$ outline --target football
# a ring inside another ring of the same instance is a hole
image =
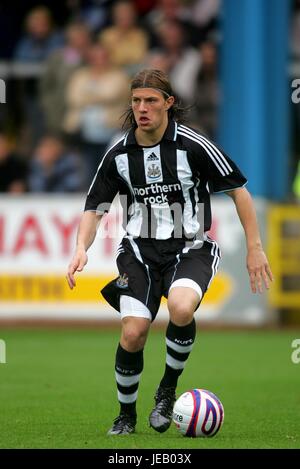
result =
[[[173,421],[181,434],[188,437],[211,437],[216,435],[222,426],[224,419],[224,409],[222,404],[218,397],[210,391],[202,389],[193,389],[182,394],[175,402],[173,410]]]

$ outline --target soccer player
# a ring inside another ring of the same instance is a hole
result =
[[[143,70],[134,77],[131,84],[131,103],[124,121],[130,124],[129,131],[104,155],[87,195],[85,207],[78,230],[76,251],[68,269],[67,279],[71,290],[75,285],[74,273],[82,271],[87,262],[87,251],[93,242],[100,219],[118,192],[122,203],[127,202],[127,207],[124,211],[126,233],[118,249],[117,260],[119,276],[102,289],[103,297],[120,313],[122,326],[120,341],[117,348],[115,360],[115,372],[120,412],[108,433],[112,435],[133,434],[136,424],[136,404],[139,382],[143,368],[143,351],[150,325],[155,318],[163,295],[168,298],[169,321],[166,332],[166,357],[165,370],[155,395],[155,405],[149,417],[150,427],[159,432],[167,431],[171,423],[177,383],[192,350],[196,332],[194,314],[217,271],[221,253],[216,242],[207,235],[211,225],[210,192],[224,192],[232,198],[245,233],[247,249],[247,264],[252,292],[263,292],[263,285],[268,289],[272,274],[261,241],[253,201],[245,186],[247,181],[236,165],[220,148],[193,129],[180,123],[181,112],[167,76],[159,70]]]

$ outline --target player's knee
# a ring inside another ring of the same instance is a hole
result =
[[[182,299],[179,303],[179,301],[172,300],[168,302],[168,307],[170,316],[170,320],[175,324],[179,326],[183,326],[188,324],[192,321],[194,313],[194,303],[188,300]]]
[[[137,326],[133,324],[134,325],[127,325],[127,326],[123,328],[122,335],[122,342],[127,350],[133,352],[140,350],[144,347],[146,341],[147,335],[147,330],[144,329]]]

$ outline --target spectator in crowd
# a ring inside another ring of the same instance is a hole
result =
[[[87,66],[75,71],[70,80],[66,91],[67,107],[63,125],[64,130],[70,141],[78,144],[81,152],[87,159],[90,178],[92,178],[100,162],[99,158],[104,155],[106,147],[113,136],[120,128],[119,116],[125,109],[128,100],[129,86],[128,76],[122,71],[111,64],[107,50],[99,44],[95,44],[89,49]]]
[[[71,192],[81,191],[85,189],[85,183],[84,172],[80,158],[75,154],[68,152],[64,146],[62,140],[54,136],[46,135],[39,142],[35,150],[32,161],[29,166],[28,184],[30,192],[46,192],[50,193]]]
[[[63,37],[59,32],[55,31],[50,10],[44,6],[40,6],[31,10],[28,15],[25,22],[26,33],[20,40],[17,45],[14,55],[14,59],[21,62],[42,62],[47,59],[51,52],[57,48],[62,46],[63,42]]]
[[[4,133],[0,133],[0,192],[15,194],[22,193],[26,191],[26,179],[27,167],[25,161],[20,158],[16,153],[14,153],[13,146],[8,137]]]
[[[106,27],[109,21],[109,11],[111,6],[114,2],[114,0],[81,0],[73,3],[77,4],[77,9],[78,10],[76,17],[85,23],[93,34],[95,34],[105,27]]]
[[[218,65],[217,56],[217,49],[215,44],[211,42],[205,42],[200,47],[201,67],[196,78],[196,85],[194,93],[194,102],[191,111],[192,125],[212,139],[216,139],[216,135],[218,120],[218,109],[220,101],[220,86],[217,69]]]
[[[167,22],[178,21],[184,30],[188,43],[192,45],[197,45],[199,42],[199,36],[200,32],[199,27],[194,25],[189,12],[191,9],[191,5],[186,6],[186,1],[180,0],[158,0],[155,7],[150,11],[142,21],[151,38],[151,47],[157,47],[159,40],[159,29],[162,23]]]
[[[187,105],[193,103],[195,92],[195,82],[201,63],[199,52],[195,48],[190,46],[187,42],[184,29],[180,22],[175,20],[164,20],[161,24],[158,30],[159,36],[159,47],[152,52],[159,52],[164,55],[168,64],[168,74],[174,90],[178,97]]]
[[[193,26],[197,28],[198,32],[196,36],[196,45],[206,40],[211,39],[217,40],[219,35],[218,26],[218,16],[220,8],[220,0],[193,0],[188,2],[185,8],[182,13],[182,16],[185,20],[190,22]]]
[[[69,24],[65,30],[66,44],[64,47],[53,52],[49,57],[46,63],[46,67],[39,84],[40,97],[42,108],[44,112],[46,130],[52,133],[59,133],[61,130],[61,124],[65,111],[66,104],[65,101],[65,95],[67,83],[74,70],[85,64],[88,50],[91,44],[91,34],[85,23],[75,22]]]
[[[148,38],[146,32],[136,24],[136,13],[134,5],[131,1],[125,0],[119,0],[113,7],[112,13],[113,17],[113,23],[111,27],[106,28],[100,33],[99,38],[100,42],[106,47],[109,52],[111,58],[112,64],[120,67],[124,67],[127,72],[131,75],[136,73],[142,61],[143,61],[148,48]]]
[[[17,45],[14,55],[14,59],[26,66],[26,75],[20,84],[21,94],[22,124],[22,135],[26,136],[25,146],[27,146],[31,149],[35,146],[45,131],[45,127],[44,116],[38,94],[38,84],[40,75],[42,72],[43,64],[52,52],[63,45],[63,37],[60,32],[55,30],[51,13],[47,7],[43,6],[38,6],[29,11],[25,21],[26,34],[20,40]]]
[[[181,0],[158,0],[155,7],[149,12],[146,19],[147,21],[147,25],[154,31],[163,21],[170,20],[174,20],[181,21],[182,19],[184,9]]]

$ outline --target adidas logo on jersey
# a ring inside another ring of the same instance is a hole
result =
[[[158,156],[153,152],[147,157],[147,161],[152,161],[159,160]]]

